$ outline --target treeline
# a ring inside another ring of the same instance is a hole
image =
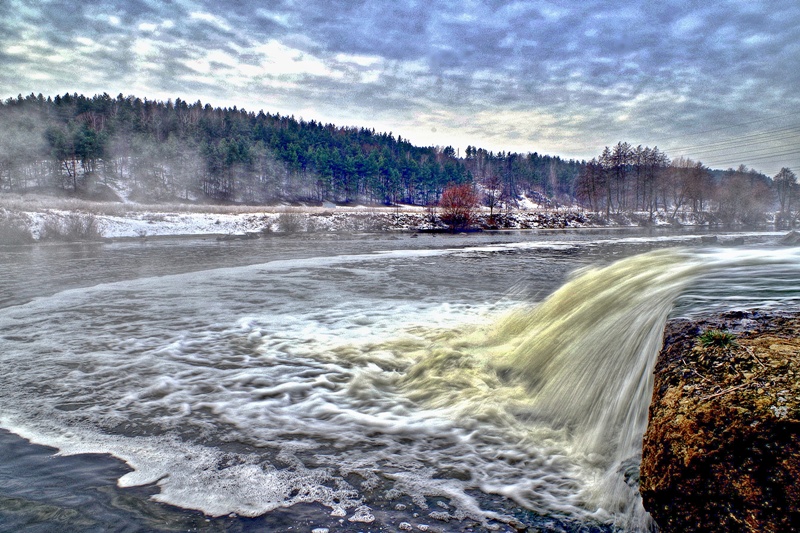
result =
[[[607,217],[612,213],[639,211],[649,213],[651,219],[656,212],[661,211],[674,218],[678,211],[687,210],[694,213],[707,212],[715,213],[720,221],[754,223],[763,219],[763,215],[774,208],[777,202],[780,207],[779,216],[788,219],[799,195],[795,174],[788,169],[782,169],[774,179],[742,165],[738,168],[723,171],[710,169],[700,162],[682,157],[672,160],[658,148],[632,146],[624,141],[611,148],[605,147],[601,155],[584,164],[575,185],[576,198],[591,210],[605,212]]]
[[[113,180],[125,183],[141,197],[149,199],[205,199],[254,203],[267,203],[282,200],[327,200],[347,202],[359,197],[378,202],[426,202],[448,183],[461,183],[472,179],[462,163],[432,148],[418,148],[398,137],[362,128],[344,128],[272,114],[247,112],[236,108],[224,109],[179,100],[162,102],[121,95],[113,99],[106,94],[90,97],[66,94],[51,99],[33,95],[6,100],[0,109],[3,128],[17,133],[0,139],[0,183],[5,191],[33,187],[56,187],[77,191],[93,180]]]
[[[274,114],[176,100],[156,101],[119,94],[115,99],[106,94],[88,97],[74,93],[51,97],[32,94],[0,101],[0,191],[57,190],[80,194],[99,189],[93,184],[104,183],[128,190],[133,199],[151,201],[208,201],[268,204],[283,202],[350,202],[436,204],[447,185],[476,184],[482,202],[493,208],[513,209],[523,194],[542,204],[579,204],[588,209],[607,214],[628,212],[665,213],[673,218],[679,211],[714,212],[721,221],[753,221],[777,206],[783,219],[797,219],[800,194],[794,173],[785,168],[772,179],[746,167],[722,171],[709,169],[700,162],[682,158],[672,160],[662,150],[620,142],[590,161],[576,161],[535,153],[493,152],[469,145],[463,154],[450,147],[417,147],[399,136],[359,127],[343,127]]]
[[[584,161],[570,160],[566,161],[558,157],[533,153],[522,154],[502,151],[496,154],[481,148],[467,146],[463,162],[474,177],[475,181],[488,191],[489,201],[497,200],[499,204],[514,206],[517,198],[523,194],[530,197],[547,198],[566,204],[571,204],[574,198],[574,189],[577,178],[581,173],[585,165]]]
[[[495,153],[469,148],[464,159],[451,147],[416,147],[402,137],[365,128],[343,127],[281,115],[212,106],[178,100],[163,102],[124,96],[63,94],[54,98],[32,95],[5,100],[0,106],[0,191],[56,188],[78,193],[96,182],[114,182],[133,191],[134,198],[150,200],[210,200],[265,204],[283,201],[404,203],[426,205],[437,202],[446,185],[470,183],[477,177],[501,176],[506,197],[510,199],[530,190],[547,190],[554,194],[568,194],[581,163],[535,154]]]

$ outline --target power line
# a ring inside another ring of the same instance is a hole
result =
[[[795,125],[774,130],[770,130],[727,139],[710,143],[698,144],[682,147],[675,147],[664,149],[670,151],[683,151],[687,150],[700,151],[710,151],[716,147],[722,149],[726,147],[734,147],[745,142],[755,140],[765,136],[767,141],[772,140],[779,140],[791,137],[795,135],[800,135],[800,125]],[[766,141],[756,141],[760,143]]]
[[[764,130],[705,143],[676,147],[666,148],[665,152],[677,153],[699,159],[706,159],[705,165],[711,167],[735,166],[742,163],[748,163],[768,161],[773,165],[787,166],[787,162],[794,166],[800,165],[800,160],[795,156],[800,155],[800,125],[795,124],[787,126]],[[693,136],[703,133],[717,132],[765,121],[800,114],[800,111],[786,114],[781,117],[771,117],[686,135]]]
[[[692,138],[700,135],[730,131],[752,125],[794,117],[800,114],[799,110],[776,116],[771,116],[724,126],[663,138],[662,142],[677,139],[684,139],[684,145],[663,148],[664,153],[677,153],[697,159],[706,159],[704,164],[711,167],[734,166],[744,162],[748,163],[770,161],[770,166],[775,165],[788,166],[784,163],[790,162],[791,166],[800,166],[800,160],[796,157],[800,152],[795,149],[800,143],[800,123],[737,135],[722,139],[718,136],[710,142],[700,142],[690,145],[685,145]]]
[[[738,147],[731,147],[704,152],[702,151],[698,152],[691,150],[687,150],[686,153],[692,153],[696,158],[703,157],[710,159],[725,157],[734,152],[737,157],[743,157],[755,155],[768,155],[789,149],[793,149],[800,146],[800,145],[790,146],[792,145],[766,146],[759,146],[755,145],[751,148],[742,148],[738,150],[734,149]]]
[[[729,125],[693,133],[687,133],[664,138],[661,139],[663,141],[694,136],[717,131],[722,131],[756,123],[771,120],[785,118],[789,116],[800,115],[800,111],[785,113],[778,116],[767,117],[746,122]]]
[[[731,159],[719,161],[712,161],[711,163],[707,163],[706,166],[729,165],[733,165],[747,161],[762,161],[766,159],[770,159],[774,160],[781,157],[792,156],[800,155],[800,151],[795,152],[788,152],[781,154],[757,157],[750,157],[743,159],[731,160]],[[783,159],[783,161],[788,161],[788,159]]]
[[[717,161],[712,160],[710,163],[706,163],[707,166],[714,165],[727,165],[734,164],[737,162],[741,162],[744,158],[748,161],[757,161],[770,159],[774,159],[787,156],[800,155],[800,150],[795,150],[791,151],[766,155],[754,157],[746,157],[739,159],[736,161],[729,160]],[[786,158],[782,161],[788,161]]]

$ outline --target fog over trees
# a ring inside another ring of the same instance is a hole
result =
[[[787,221],[790,216],[791,206],[798,194],[796,179],[789,169],[783,169],[773,180],[757,171],[741,166],[723,171],[708,169],[702,162],[682,157],[672,160],[656,147],[632,146],[624,141],[611,148],[606,147],[601,154],[584,165],[575,183],[575,193],[578,199],[591,210],[603,211],[607,214],[636,211],[648,213],[651,217],[660,210],[673,216],[680,210],[688,210],[694,213],[714,211],[722,222],[755,222],[762,218],[764,213],[774,208],[776,199],[784,206],[780,209]]]
[[[420,205],[437,204],[447,186],[472,184],[480,191],[479,198],[493,210],[512,209],[523,195],[549,205],[578,203],[587,209],[611,215],[624,212],[664,213],[673,217],[678,211],[713,212],[723,221],[749,221],[774,208],[786,223],[797,219],[798,181],[791,169],[783,169],[772,179],[746,167],[722,171],[709,169],[700,162],[682,157],[672,159],[660,149],[619,143],[587,162],[534,153],[493,152],[469,145],[463,154],[450,147],[416,147],[402,137],[365,128],[338,126],[286,116],[172,100],[164,102],[124,96],[66,94],[50,98],[33,94],[0,102],[0,192],[51,191],[86,195],[101,183],[129,191],[131,198],[143,201],[239,202],[258,205],[285,202],[367,202],[381,204],[404,203]]]

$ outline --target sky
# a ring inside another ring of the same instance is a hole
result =
[[[685,1],[655,0],[616,1],[330,0],[105,0],[97,2],[68,0],[0,0],[0,98],[32,94],[132,95],[153,100],[175,99],[282,114],[344,126],[368,127],[402,136],[417,145],[453,146],[462,154],[468,144],[494,151],[536,152],[588,160],[619,141],[659,147],[672,157],[688,156],[716,169],[746,165],[773,176],[784,165],[800,176],[800,4],[797,0]]]

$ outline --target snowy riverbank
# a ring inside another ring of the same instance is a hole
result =
[[[114,213],[82,209],[75,210],[51,209],[17,211],[0,208],[0,220],[6,240],[20,241],[57,239],[59,234],[79,241],[81,236],[87,237],[118,238],[193,235],[213,235],[230,236],[269,233],[368,232],[387,231],[444,231],[448,229],[437,213],[418,208],[336,208],[332,209],[312,208],[282,208],[260,211],[247,210],[243,212],[192,212],[165,209],[161,211],[132,209],[130,211]],[[473,227],[483,229],[522,229],[580,227],[590,227],[606,225],[593,215],[575,210],[554,211],[517,211],[507,215],[489,216],[488,212],[478,216]]]
[[[108,238],[189,235],[241,235],[257,233],[290,233],[412,231],[446,231],[448,227],[437,214],[424,212],[376,210],[372,211],[356,210],[336,210],[320,211],[295,210],[280,212],[244,213],[219,213],[133,212],[123,216],[93,215],[102,236]],[[488,215],[480,215],[472,227],[484,229],[520,229],[582,227],[598,226],[591,215],[572,211],[557,212],[517,212],[507,216],[495,216],[492,221]],[[34,238],[40,238],[48,221],[60,219],[66,221],[71,217],[76,217],[76,213],[51,211],[46,213],[25,213],[30,220],[29,227]]]
[[[129,203],[107,203],[65,200],[56,203],[30,201],[26,196],[16,202],[0,202],[0,243],[21,243],[39,240],[89,240],[103,238],[123,238],[194,235],[241,236],[268,233],[374,232],[387,231],[447,231],[448,227],[435,210],[416,206],[376,207],[363,206],[345,207],[284,206],[270,207],[194,205],[190,204],[162,205],[145,205]],[[647,213],[612,215],[608,221],[603,215],[574,208],[544,208],[525,206],[529,208],[499,214],[480,209],[471,228],[489,230],[514,229],[549,229],[644,225],[667,226],[676,223],[682,225],[702,225],[708,222],[688,213],[679,215],[675,223],[662,213],[656,213],[652,220]]]

